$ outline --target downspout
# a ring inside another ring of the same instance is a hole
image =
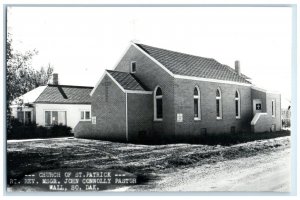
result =
[[[125,108],[126,106],[125,111],[125,115],[126,121],[125,119],[126,123],[125,121],[126,125],[126,140],[128,143],[128,104],[127,97],[128,93],[125,91],[126,104],[124,105],[126,105]]]

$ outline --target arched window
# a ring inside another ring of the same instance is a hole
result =
[[[194,120],[200,120],[201,118],[200,102],[200,91],[198,86],[197,85],[194,89]]]
[[[216,118],[218,119],[222,119],[222,102],[221,98],[222,98],[221,94],[221,90],[218,88],[216,91]]]
[[[154,91],[154,120],[157,121],[161,121],[163,118],[163,96],[161,88],[158,86],[157,86]]]
[[[235,114],[237,119],[240,119],[240,95],[238,91],[238,89],[235,93]]]

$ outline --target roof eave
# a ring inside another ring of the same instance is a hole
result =
[[[43,101],[39,101],[34,103],[35,104],[75,104],[78,105],[76,104],[87,105],[91,105],[91,102],[49,102]]]
[[[214,79],[204,78],[192,76],[188,76],[175,74],[174,78],[182,79],[193,80],[208,82],[214,82],[218,83],[231,84],[245,86],[252,86],[252,83],[244,83],[231,81],[225,80]]]

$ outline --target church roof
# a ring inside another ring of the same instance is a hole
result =
[[[117,81],[120,86],[126,90],[144,91],[148,91],[146,87],[134,76],[134,74],[129,73],[125,72],[115,71],[110,70],[106,70],[113,78],[114,79]]]
[[[231,81],[241,83],[252,84],[246,79],[250,78],[242,74],[238,75],[235,70],[228,66],[222,64],[211,58],[206,58],[187,54],[173,51],[136,43],[136,45],[149,55],[160,63],[175,75],[179,75],[197,77],[210,79],[214,79],[227,81]]]

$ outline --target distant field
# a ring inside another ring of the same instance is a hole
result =
[[[7,171],[8,178],[14,178],[21,179],[26,174],[37,172],[41,170],[66,169],[116,169],[135,174],[138,178],[138,184],[151,183],[160,178],[160,175],[173,172],[179,169],[183,169],[196,167],[204,165],[212,165],[219,162],[241,158],[245,158],[264,153],[272,152],[289,148],[290,142],[288,137],[280,137],[280,138],[261,140],[229,146],[213,145],[172,144],[166,145],[140,145],[93,140],[72,138],[64,138],[37,140],[9,141],[7,145],[8,173]]]

